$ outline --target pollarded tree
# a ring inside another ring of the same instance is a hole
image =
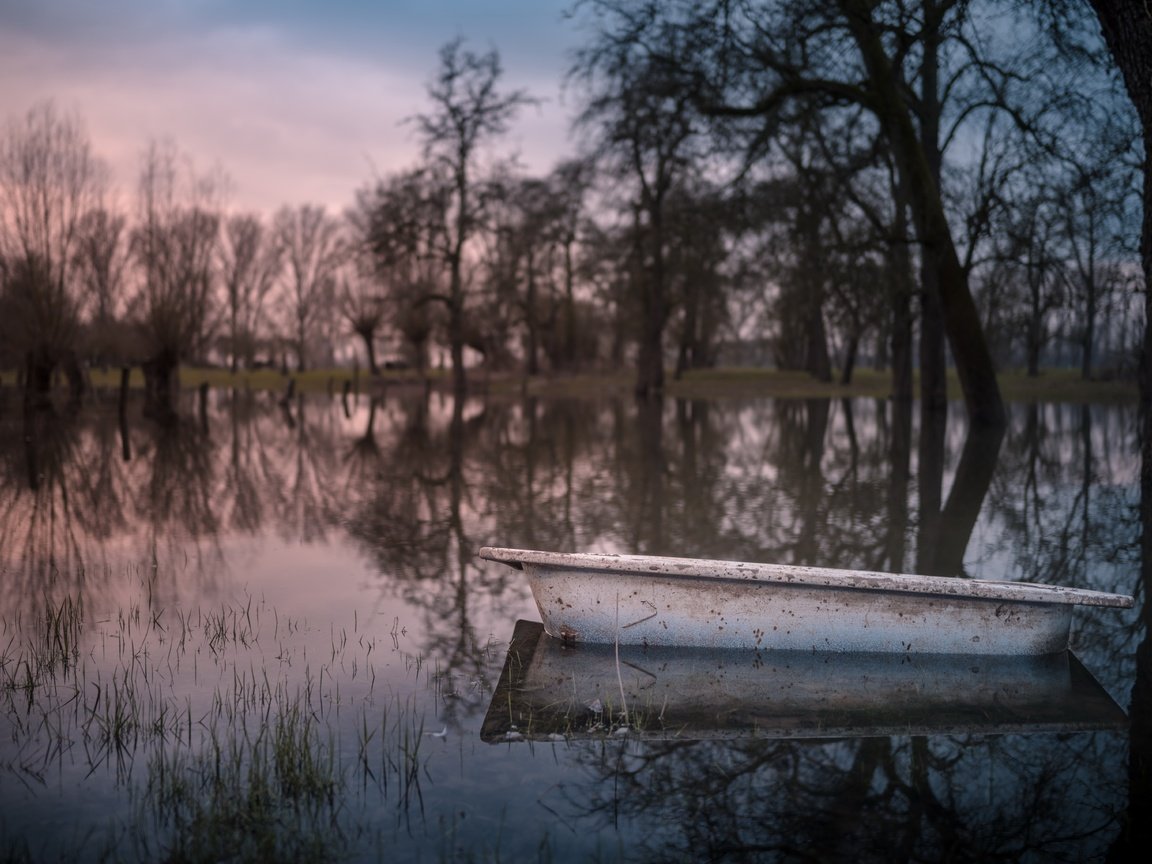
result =
[[[104,183],[103,169],[91,153],[86,133],[79,118],[59,114],[50,101],[31,108],[23,118],[10,120],[0,140],[0,256],[6,263],[8,282],[0,288],[4,296],[4,341],[25,367],[26,392],[32,399],[42,398],[50,388],[53,371],[66,360],[74,391],[82,385],[75,354],[79,328],[79,302],[72,283],[80,223],[85,213],[93,206]]]
[[[338,300],[342,316],[354,334],[360,337],[364,344],[370,375],[377,375],[379,371],[376,352],[376,336],[386,318],[385,298],[379,284],[370,271],[352,265],[345,268],[339,282]]]
[[[376,351],[377,334],[388,319],[388,299],[372,242],[373,209],[375,200],[371,191],[366,189],[358,191],[355,202],[344,214],[347,239],[347,260],[340,278],[339,303],[342,316],[351,329],[364,341],[370,375],[379,373]]]
[[[480,55],[466,49],[458,38],[440,49],[440,67],[428,89],[432,110],[412,117],[422,143],[424,158],[436,175],[447,180],[442,240],[437,248],[440,260],[447,271],[447,293],[428,295],[445,303],[448,314],[447,328],[455,391],[462,393],[466,388],[464,350],[467,334],[466,320],[469,250],[481,224],[483,204],[480,158],[485,144],[505,133],[520,107],[533,102],[522,89],[504,93],[498,88],[503,70],[496,50]]]
[[[4,263],[0,270],[3,282],[0,286],[0,340],[9,357],[5,358],[22,366],[25,376],[25,399],[31,403],[45,401],[51,388],[53,373],[73,349],[79,337],[79,314],[75,298],[53,280],[50,267],[41,256],[33,254]]]
[[[171,416],[179,364],[202,353],[209,343],[215,309],[214,266],[220,219],[216,198],[220,183],[210,175],[198,175],[191,163],[171,142],[153,142],[144,153],[138,189],[138,215],[131,242],[132,255],[136,270],[134,295],[129,303],[132,315],[140,327],[147,407],[160,417]]]
[[[80,222],[77,246],[74,256],[77,285],[87,325],[86,347],[93,361],[103,364],[125,360],[124,328],[123,319],[126,304],[127,272],[129,264],[129,235],[126,216],[103,204],[86,212]]]

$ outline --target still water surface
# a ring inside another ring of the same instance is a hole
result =
[[[517,620],[539,617],[519,573],[473,556],[480,545],[680,555],[1035,581],[1139,594],[1139,462],[1136,409],[1128,406],[1014,405],[1004,436],[968,436],[962,418],[923,430],[913,410],[874,400],[668,402],[640,408],[630,402],[473,399],[459,405],[435,393],[349,399],[305,398],[283,407],[267,394],[217,393],[168,429],[106,404],[24,420],[10,401],[0,410],[0,860],[566,860],[1097,859],[1119,842],[1130,805],[1128,730],[986,735],[978,727],[935,734],[803,739],[654,740],[660,717],[633,717],[631,735],[591,711],[575,721],[603,734],[488,743],[481,737]],[[1072,645],[1087,669],[1127,708],[1141,634],[1138,612],[1078,611]]]

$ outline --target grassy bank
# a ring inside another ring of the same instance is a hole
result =
[[[891,391],[889,374],[866,369],[858,371],[850,385],[821,382],[804,373],[752,368],[722,368],[690,372],[680,380],[667,379],[667,395],[680,398],[839,398],[846,397],[887,398]],[[232,388],[286,393],[291,379],[296,392],[342,392],[346,386],[361,392],[425,384],[414,372],[388,370],[376,376],[341,368],[311,370],[284,374],[274,368],[232,373],[226,369],[183,367],[179,376],[185,389],[195,389],[206,383],[211,388]],[[1075,369],[1045,370],[1036,378],[1019,371],[1001,372],[999,379],[1005,400],[1018,402],[1111,402],[1134,401],[1138,396],[1135,382],[1115,379],[1084,381]],[[476,392],[568,398],[588,398],[602,396],[629,396],[634,379],[630,370],[566,375],[544,375],[528,378],[519,374],[472,372],[469,383]],[[119,387],[119,369],[93,370],[90,377],[94,388]],[[434,386],[444,386],[450,380],[444,370],[433,370],[427,380]],[[0,371],[0,387],[15,387],[17,379],[14,370]],[[950,397],[960,399],[959,382],[953,370],[948,377]],[[144,381],[139,369],[131,370],[130,388],[141,389]]]
[[[671,392],[691,396],[771,396],[788,398],[857,397],[887,398],[891,393],[890,374],[867,369],[858,371],[850,385],[820,382],[803,373],[767,370],[730,369],[703,371],[691,374],[673,388]],[[1017,370],[1003,372],[998,375],[1003,397],[1012,402],[1112,402],[1137,400],[1138,393],[1135,381],[1111,380],[1083,380],[1076,369],[1043,370],[1036,378]],[[955,370],[949,370],[948,391],[950,398],[962,399],[962,391]]]

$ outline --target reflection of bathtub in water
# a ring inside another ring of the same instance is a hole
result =
[[[519,620],[480,735],[486,741],[606,736],[621,730],[626,706],[628,733],[644,737],[696,739],[754,737],[783,738],[884,736],[901,734],[1008,733],[1124,728],[1127,716],[1070,651],[1038,657],[864,654],[829,654],[619,646],[605,645],[568,646],[545,634],[542,624]]]

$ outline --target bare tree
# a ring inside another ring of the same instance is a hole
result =
[[[102,364],[125,359],[123,316],[125,312],[127,273],[129,262],[129,235],[126,216],[105,202],[85,213],[81,221],[74,261],[81,303],[87,322],[86,348],[94,361]]]
[[[730,281],[726,272],[734,209],[726,196],[716,184],[700,181],[679,187],[669,202],[669,231],[671,240],[668,264],[674,301],[680,312],[678,325],[673,325],[678,331],[677,359],[674,375],[678,380],[688,370],[714,366],[717,350],[717,339],[728,318],[726,306]]]
[[[264,316],[264,305],[281,274],[282,266],[282,250],[275,236],[266,227],[257,214],[236,214],[225,221],[218,253],[218,261],[225,304],[225,349],[233,372],[237,371],[241,359],[249,368],[254,361]]]
[[[522,89],[504,93],[498,89],[503,69],[495,49],[481,55],[465,49],[460,38],[446,44],[440,51],[440,67],[427,92],[433,104],[431,112],[413,116],[423,147],[424,157],[448,182],[443,237],[439,252],[448,274],[447,295],[431,295],[445,303],[448,313],[448,339],[452,362],[454,389],[461,393],[467,388],[463,354],[466,338],[467,276],[465,272],[471,243],[480,227],[483,198],[480,192],[480,155],[485,144],[505,133],[519,109],[533,101]]]
[[[633,228],[633,285],[640,309],[635,395],[644,398],[662,392],[664,384],[664,334],[671,310],[666,265],[668,234],[666,222],[668,197],[690,170],[697,153],[692,149],[698,131],[692,109],[692,92],[681,78],[681,66],[645,48],[649,41],[666,46],[671,56],[688,50],[683,30],[664,24],[653,5],[632,16],[631,11],[612,10],[611,29],[602,30],[593,43],[579,54],[572,74],[585,86],[586,104],[578,123],[595,131],[597,156],[613,175],[633,185],[629,206]]]
[[[1101,26],[1105,41],[1121,73],[1130,98],[1140,119],[1145,155],[1143,166],[1143,215],[1140,250],[1145,286],[1145,333],[1142,361],[1142,398],[1148,418],[1152,415],[1152,377],[1152,294],[1146,287],[1152,284],[1152,160],[1146,156],[1152,149],[1152,17],[1146,4],[1126,2],[1122,0],[1090,0]],[[1149,475],[1149,456],[1145,455],[1145,476]],[[1151,445],[1146,435],[1146,448]]]
[[[364,271],[353,266],[347,268],[340,280],[339,302],[342,315],[354,334],[360,337],[364,344],[370,374],[375,375],[379,372],[376,350],[376,336],[386,318],[385,299],[380,287],[369,271]]]
[[[557,240],[561,250],[563,266],[564,305],[562,350],[557,359],[561,365],[572,368],[582,359],[592,359],[579,357],[577,342],[577,310],[575,292],[577,277],[577,263],[574,249],[581,236],[581,228],[585,220],[586,199],[592,184],[593,164],[585,160],[573,159],[562,162],[553,169],[549,179],[553,195],[558,205]]]
[[[136,268],[136,290],[130,306],[143,334],[142,354],[148,406],[160,416],[171,415],[176,385],[175,378],[180,362],[192,358],[208,345],[214,313],[213,269],[220,220],[215,199],[220,185],[211,175],[197,175],[190,161],[170,142],[153,142],[144,153],[138,191],[138,220],[132,236],[132,250]]]
[[[447,245],[447,224],[451,194],[445,177],[428,167],[395,174],[358,193],[356,205],[349,214],[353,235],[371,257],[374,273],[384,296],[388,317],[405,342],[413,363],[422,373],[426,367],[428,344],[437,325],[433,304],[445,310],[449,305],[447,293],[442,289],[445,278],[443,263]]]
[[[1146,592],[1152,589],[1152,489],[1152,290],[1152,185],[1152,72],[1152,15],[1147,4],[1117,0],[1089,0],[1101,25],[1105,41],[1121,73],[1130,98],[1139,118],[1144,146],[1142,204],[1143,212],[1140,249],[1144,286],[1144,335],[1141,362],[1142,445],[1141,496],[1140,512],[1142,525],[1140,587]],[[1147,846],[1148,830],[1143,807],[1149,796],[1148,767],[1152,762],[1148,731],[1152,723],[1152,672],[1147,661],[1149,645],[1146,639],[1138,650],[1137,674],[1130,701],[1132,728],[1130,755],[1130,811],[1125,830],[1111,852],[1117,861]],[[1141,617],[1147,633],[1152,620],[1152,604],[1144,602]]]
[[[521,326],[525,372],[535,376],[540,370],[540,354],[545,345],[545,334],[552,335],[558,315],[554,278],[563,212],[563,200],[557,196],[549,180],[535,177],[507,176],[496,184],[499,190],[491,208],[487,248],[484,258],[486,273],[486,327],[504,331],[511,326]]]
[[[2,287],[4,341],[24,366],[28,397],[40,399],[50,390],[53,371],[66,360],[74,392],[83,386],[75,352],[79,329],[79,301],[71,283],[81,220],[93,205],[105,179],[102,167],[91,154],[88,138],[79,117],[59,114],[50,101],[33,106],[23,118],[10,120],[0,141],[0,257],[6,262],[7,282]]]
[[[970,32],[976,26],[966,4],[841,0],[814,3],[803,0],[719,0],[707,3],[626,4],[620,0],[597,0],[596,10],[620,19],[612,38],[631,47],[639,57],[675,71],[668,78],[690,93],[700,113],[714,120],[718,143],[740,152],[747,168],[769,165],[778,131],[806,109],[824,112],[866,111],[879,138],[890,152],[921,251],[926,253],[932,281],[926,290],[940,299],[947,339],[952,349],[970,416],[977,422],[1002,424],[1004,413],[994,367],[952,231],[936,162],[950,143],[958,139],[967,119],[1006,104],[1006,82],[1013,81],[1012,71],[993,67],[979,53],[984,44]],[[970,82],[979,99],[961,108],[945,127],[941,95],[965,92]]]
[[[1006,241],[1012,245],[1012,256],[1017,261],[1017,283],[1024,295],[1016,305],[1016,320],[1023,331],[1028,377],[1039,376],[1041,353],[1051,338],[1049,319],[1065,302],[1064,280],[1057,260],[1055,214],[1041,202],[1036,202],[1034,206],[1026,209],[1018,223],[1006,232]]]
[[[338,270],[345,254],[345,244],[340,221],[326,213],[322,206],[302,205],[296,208],[284,207],[275,216],[275,230],[278,244],[283,253],[285,266],[283,282],[291,324],[292,342],[297,360],[297,368],[302,371],[311,363],[308,347],[335,303]]]
[[[1123,157],[1125,151],[1130,152],[1130,142],[1122,135],[1117,135],[1102,143],[1097,152],[1100,157],[1087,164],[1083,161],[1069,165],[1071,175],[1066,188],[1057,191],[1057,211],[1061,220],[1061,231],[1069,260],[1066,273],[1071,318],[1076,322],[1074,336],[1081,351],[1081,377],[1087,380],[1092,377],[1102,312],[1110,295],[1119,293],[1127,283],[1124,266],[1133,259],[1131,213],[1134,170]]]

